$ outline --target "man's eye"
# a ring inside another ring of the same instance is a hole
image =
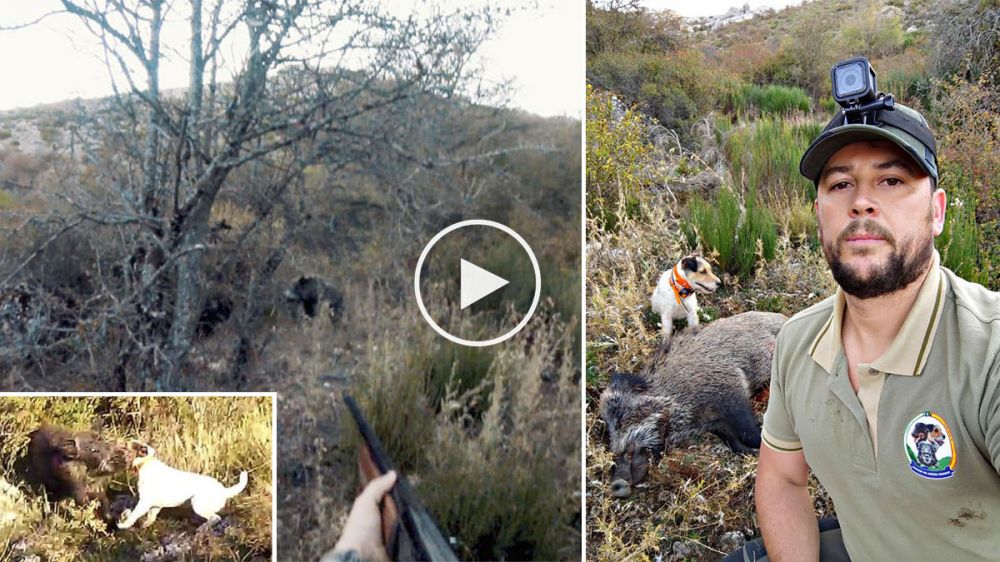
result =
[[[837,190],[844,189],[850,186],[849,182],[844,181],[842,182],[838,182],[832,185],[831,185],[830,189],[833,190]]]
[[[899,185],[903,183],[903,181],[897,178],[888,178],[883,181],[889,186],[895,186]]]

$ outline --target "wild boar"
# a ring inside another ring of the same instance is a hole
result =
[[[110,516],[107,488],[111,475],[126,470],[130,461],[127,447],[103,441],[94,431],[71,431],[61,427],[46,424],[31,433],[28,449],[32,473],[54,500],[70,496],[79,505],[84,505],[95,499],[99,500],[101,516],[108,521]]]
[[[752,453],[760,447],[760,432],[749,399],[768,385],[776,336],[786,318],[778,313],[749,312],[718,320],[695,331],[686,331],[675,338],[670,346],[663,345],[639,374],[616,373],[600,398],[599,412],[606,425],[611,451],[615,458],[612,480],[612,493],[619,497],[629,496],[633,486],[645,478],[650,462],[655,463],[667,448],[676,446],[696,435],[706,432],[716,434],[736,453]]]

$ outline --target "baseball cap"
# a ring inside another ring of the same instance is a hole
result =
[[[884,109],[875,111],[873,116],[869,115],[868,124],[856,123],[845,124],[844,113],[838,113],[811,144],[802,157],[799,167],[800,173],[817,184],[824,166],[832,155],[845,146],[854,142],[868,140],[889,140],[910,154],[920,167],[937,181],[938,171],[936,159],[936,143],[925,119],[920,113],[906,106],[897,103],[892,110]]]

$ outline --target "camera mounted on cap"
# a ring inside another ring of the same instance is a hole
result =
[[[894,107],[894,100],[892,95],[878,92],[876,72],[869,62],[866,57],[855,57],[835,64],[831,70],[831,77],[834,100],[843,107],[844,124],[857,123],[869,124],[874,121],[875,112],[885,110],[892,111]]]

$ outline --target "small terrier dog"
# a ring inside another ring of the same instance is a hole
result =
[[[147,515],[141,526],[146,527],[154,522],[161,508],[179,506],[189,500],[195,513],[206,519],[208,524],[212,524],[221,519],[218,514],[228,500],[241,492],[247,486],[248,474],[245,470],[241,472],[237,484],[227,488],[214,478],[196,473],[183,471],[170,467],[158,459],[155,451],[151,446],[133,440],[128,446],[135,456],[131,464],[138,472],[138,485],[139,499],[137,505],[131,510],[123,511],[117,528],[124,529],[130,528],[140,517]]]
[[[686,318],[688,327],[699,326],[697,292],[714,293],[721,282],[719,278],[713,274],[711,265],[703,258],[694,253],[681,259],[672,269],[662,273],[651,298],[652,309],[660,315],[665,345],[669,344],[673,329],[673,319]]]

